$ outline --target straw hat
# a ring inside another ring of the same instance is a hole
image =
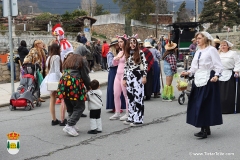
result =
[[[112,46],[118,43],[118,39],[116,38],[112,38],[111,41],[110,46]]]
[[[220,44],[220,40],[216,38],[212,41],[214,41],[214,43],[216,43]]]
[[[144,45],[144,47],[148,48],[152,48],[152,44],[151,46],[150,42],[145,42]]]
[[[195,39],[194,37],[191,41],[193,41],[191,42],[195,41]]]
[[[176,48],[177,44],[172,42],[171,40],[169,43],[165,45],[165,49],[167,50],[171,50],[175,48]]]

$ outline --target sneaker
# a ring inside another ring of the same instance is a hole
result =
[[[78,132],[79,132],[79,128],[75,125],[72,127]]]
[[[76,130],[75,130],[73,126],[66,125],[63,129],[64,132],[67,133],[72,136],[78,136],[79,135]]]
[[[59,124],[60,122],[58,119],[54,120],[56,121],[52,120],[51,125],[54,126]]]
[[[59,122],[59,125],[62,126],[66,126],[67,122],[67,119],[64,119],[63,122]]]
[[[116,120],[119,119],[121,115],[119,114],[121,113],[116,113],[108,119],[112,120]]]
[[[120,118],[120,121],[126,121],[128,118],[128,113],[125,114],[125,115]]]
[[[56,105],[61,104],[61,100],[59,99],[57,99],[55,103]]]
[[[172,102],[172,100],[171,99],[163,98],[162,101],[165,102]]]
[[[89,129],[88,134],[97,134],[98,133],[97,130],[90,130]]]
[[[94,73],[93,69],[92,71],[91,69],[91,73]]]
[[[144,123],[140,122],[134,122],[129,124],[131,125],[129,126],[134,127],[140,126]]]
[[[102,133],[102,131],[98,130],[97,129],[97,133]]]
[[[132,123],[132,121],[127,120],[123,122],[125,125],[128,125]]]

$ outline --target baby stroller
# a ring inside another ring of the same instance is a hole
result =
[[[39,70],[40,67],[38,65],[34,65],[30,63],[26,63],[28,64],[23,64],[22,69],[23,74],[21,79],[19,87],[18,87],[16,92],[13,93],[10,100],[10,104],[9,108],[11,111],[14,110],[19,107],[24,108],[29,111],[35,107],[39,107],[41,106],[41,102],[39,100],[39,96],[40,96],[37,78],[36,74],[37,70]]]
[[[189,96],[191,92],[192,84],[192,78],[188,77],[187,80],[188,78],[187,83],[188,83],[186,87],[184,88],[180,88],[182,89],[178,88],[180,89],[178,90],[183,92],[179,95],[178,99],[178,103],[181,105],[183,105],[185,101],[185,96],[186,94],[189,100]]]

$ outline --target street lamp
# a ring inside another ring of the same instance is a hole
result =
[[[31,7],[32,12],[29,14],[33,14],[33,6],[29,6],[30,9]]]

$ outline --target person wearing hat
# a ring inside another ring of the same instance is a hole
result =
[[[192,41],[192,43],[189,47],[190,54],[194,57],[195,51],[196,53],[197,46],[196,39],[194,38],[190,41]]]
[[[107,63],[109,68],[108,77],[107,91],[106,104],[106,109],[112,109],[114,113],[115,111],[114,94],[114,81],[116,76],[118,65],[113,65],[113,61],[114,57],[116,57],[119,52],[120,49],[118,44],[118,40],[117,38],[113,38],[112,40],[111,38],[110,49],[107,55]],[[126,107],[125,99],[122,93],[121,96],[121,109],[125,109]],[[121,113],[121,110],[120,111]]]
[[[218,37],[213,40],[214,44],[214,46],[218,51],[220,47],[220,42],[221,42],[218,36],[216,36]]]
[[[153,80],[152,93],[154,93],[154,98],[159,98],[161,97],[157,94],[160,92],[160,69],[159,62],[161,58],[161,54],[160,53],[157,49],[153,48],[151,44],[149,42],[145,42],[144,45],[145,47],[149,49],[150,53],[151,52],[154,59],[153,68]]]
[[[236,51],[230,50],[233,46],[233,44],[226,40],[224,40],[220,42],[220,47],[219,54],[221,61],[223,65],[223,71],[220,78],[219,79],[220,97],[222,108],[222,113],[225,114],[230,114],[235,113],[235,105],[237,105],[236,109],[236,113],[240,113],[240,98],[239,93],[240,95],[240,88],[238,84],[237,88],[238,86],[237,100],[237,104],[235,104],[235,96],[233,96],[236,92],[236,80],[239,76],[240,66],[240,61],[239,56]]]
[[[177,73],[176,57],[176,53],[175,49],[177,45],[177,44],[170,41],[169,43],[165,45],[166,52],[164,54],[162,59],[164,60],[164,72],[166,76],[166,85],[164,87],[162,94],[162,101],[164,101],[171,102],[174,98],[175,100],[173,89],[172,83],[173,79],[173,75],[176,73]]]
[[[152,91],[154,78],[153,75],[153,69],[154,59],[152,54],[150,50],[147,48],[143,46],[143,41],[142,43],[141,39],[137,39],[140,48],[145,55],[146,60],[148,65],[147,76],[147,81],[144,85],[144,94],[146,98],[144,99],[146,100],[150,100],[151,96],[153,92]],[[147,43],[149,43],[148,41]]]
[[[115,110],[115,114],[108,119],[112,120],[116,120],[125,121],[128,117],[128,99],[126,87],[123,84],[124,67],[125,63],[125,48],[127,40],[127,36],[125,34],[122,36],[118,36],[118,43],[120,50],[120,51],[117,56],[114,57],[112,63],[113,66],[118,66],[117,68],[116,75],[114,81],[114,98]],[[121,110],[122,102],[120,98],[122,94],[124,95],[126,107],[126,111],[125,115],[121,116]]]
[[[215,47],[211,46],[213,38],[208,32],[198,32],[195,37],[197,41],[198,46],[198,50],[196,52],[192,62],[190,70],[181,72],[181,76],[190,76],[190,77],[194,76],[194,80],[192,86],[191,92],[189,98],[187,112],[187,118],[186,122],[189,124],[201,129],[200,132],[194,134],[194,136],[201,138],[207,138],[208,135],[211,135],[210,126],[220,125],[223,123],[222,118],[221,106],[220,99],[219,76],[221,75],[223,67],[219,54]]]

